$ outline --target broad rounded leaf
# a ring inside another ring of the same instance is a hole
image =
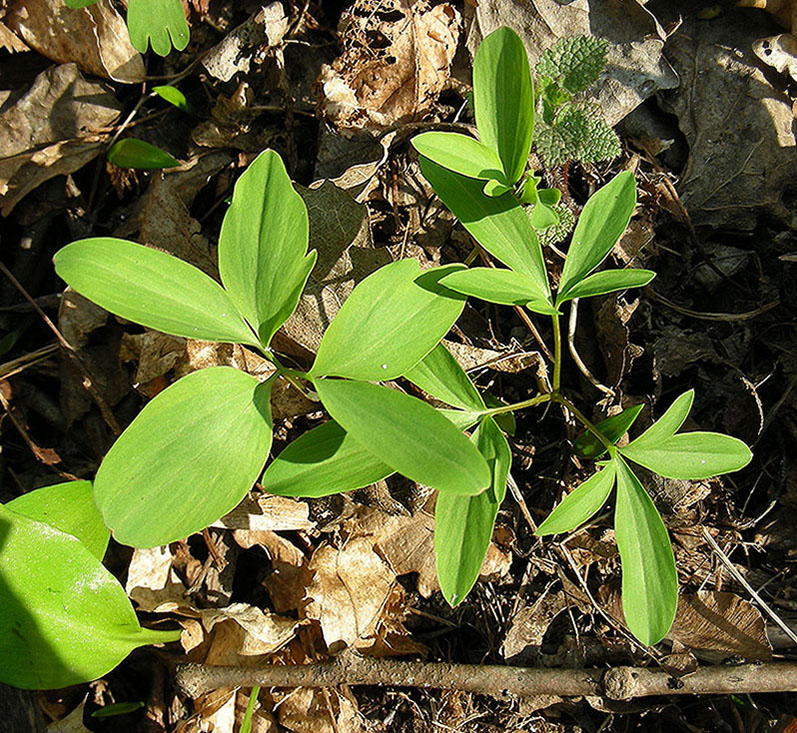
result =
[[[625,269],[623,270],[606,270],[591,275],[573,286],[563,298],[559,298],[559,303],[576,298],[593,297],[631,288],[644,287],[657,275],[653,271],[641,269]]]
[[[128,29],[131,43],[140,53],[145,53],[150,42],[153,50],[159,56],[168,56],[172,46],[180,52],[188,46],[190,36],[182,0],[129,0],[127,19]]]
[[[121,168],[144,170],[154,170],[178,166],[182,164],[168,153],[159,148],[144,141],[134,138],[125,138],[114,143],[107,153],[107,158],[109,162]]]
[[[73,242],[56,253],[54,261],[57,274],[79,293],[111,312],[127,320],[173,335],[202,340],[257,345],[257,340],[241,314],[219,284],[197,268],[169,254],[124,240],[112,238],[91,238]]]
[[[615,532],[622,565],[622,604],[627,626],[637,639],[647,645],[658,643],[670,630],[676,612],[678,596],[678,584],[674,558],[667,531],[657,510],[643,486],[623,460],[617,458],[617,502],[615,512]]]
[[[254,377],[229,367],[212,367],[187,375],[156,396],[142,411],[114,444],[99,468],[94,485],[95,500],[105,522],[118,542],[136,547],[149,547],[167,544],[205,528],[236,506],[244,497],[261,473],[271,445],[270,382],[260,384]]]
[[[439,490],[462,494],[478,494],[490,484],[490,472],[484,459],[466,436],[441,414],[425,402],[393,389],[369,383],[343,380],[315,379],[314,384],[324,405],[335,420],[356,440],[392,468],[413,480]]]
[[[512,29],[503,26],[490,34],[481,42],[474,57],[473,72],[473,97],[476,122],[481,142],[498,152],[510,184],[516,183],[522,175],[528,161],[533,133],[534,113],[534,94],[527,54],[522,41]]]
[[[563,302],[569,295],[572,288],[581,281],[606,258],[627,227],[636,205],[636,181],[631,171],[624,171],[590,197],[579,216],[565,262],[557,296],[557,303]]]
[[[538,536],[542,536],[572,531],[587,521],[605,504],[614,485],[616,472],[615,464],[613,460],[605,467],[590,477],[564,498],[554,509],[534,533]]]
[[[0,506],[0,660],[0,682],[27,689],[56,689],[97,679],[115,667],[137,646],[178,640],[180,631],[153,631],[141,628],[129,600],[119,582],[81,542],[69,534]]]
[[[479,410],[486,409],[485,402],[462,367],[444,345],[440,343],[420,362],[404,374],[405,378],[432,396],[450,405],[468,410]]]
[[[628,431],[645,405],[640,404],[624,410],[620,413],[599,422],[595,426],[611,444],[616,444]],[[595,458],[604,454],[607,449],[599,439],[589,431],[585,430],[574,440],[574,448],[582,456],[588,458]]]
[[[270,464],[263,475],[261,483],[265,491],[275,495],[303,497],[319,497],[361,488],[377,482],[394,473],[393,469],[371,453],[334,421],[331,420],[304,433],[285,448]]]
[[[471,438],[487,462],[491,472],[491,483],[487,490],[476,496],[463,496],[440,492],[437,498],[435,509],[435,553],[437,573],[443,595],[452,607],[457,605],[467,596],[478,577],[491,540],[496,516],[506,491],[507,476],[511,465],[511,450],[505,437],[493,419],[488,417],[481,422]]]
[[[482,299],[488,302],[507,305],[524,305],[530,302],[534,303],[536,312],[541,312],[539,308],[544,308],[547,314],[558,315],[558,311],[551,305],[539,300],[539,293],[529,277],[518,272],[510,270],[482,267],[473,267],[466,270],[461,270],[446,276],[441,282],[446,286],[457,292]]]
[[[551,294],[539,240],[523,208],[511,192],[494,198],[484,195],[480,182],[450,171],[421,156],[419,160],[422,173],[432,186],[437,195],[481,246],[506,266],[529,277],[535,288],[539,300],[547,300]]]
[[[361,380],[381,381],[398,377],[416,365],[439,343],[464,309],[465,297],[440,285],[439,281],[462,265],[448,265],[421,273],[418,262],[413,259],[403,259],[382,267],[359,283],[349,296],[323,335],[311,373],[315,377],[338,376]]]
[[[262,343],[267,345],[275,333],[294,311],[315,262],[316,252],[307,253],[309,230],[307,210],[303,200],[295,190],[279,155],[268,149],[256,158],[236,182],[231,204],[222,223],[218,252],[220,277],[230,297],[256,330]]]
[[[104,556],[111,534],[103,523],[102,518],[95,505],[92,493],[92,485],[90,481],[70,481],[33,490],[7,503],[6,507],[29,518],[49,525],[78,539],[101,561]]]
[[[443,167],[471,178],[486,180],[494,179],[506,185],[505,177],[500,159],[494,150],[471,137],[462,134],[450,132],[426,132],[414,137],[411,142],[418,152]]]

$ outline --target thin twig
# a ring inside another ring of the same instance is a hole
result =
[[[615,394],[614,390],[604,385],[596,378],[592,374],[587,366],[583,361],[577,351],[575,344],[575,335],[578,317],[578,298],[574,298],[571,302],[570,314],[568,328],[568,337],[567,341],[570,354],[574,362],[582,373],[596,389],[614,398]]]
[[[695,311],[678,305],[660,294],[651,290],[653,298],[680,314],[703,320],[724,322],[749,320],[758,316],[776,307],[780,304],[779,300],[772,301],[761,306],[751,311],[740,313],[716,313]]]

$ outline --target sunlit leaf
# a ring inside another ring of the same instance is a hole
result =
[[[168,85],[153,86],[152,91],[160,97],[178,109],[187,113],[195,115],[196,111],[192,104],[188,100],[184,94],[176,87]]]
[[[124,240],[112,238],[94,238],[76,241],[59,250],[54,257],[55,271],[77,292],[120,317],[169,334],[202,340],[257,345],[257,341],[242,315],[219,284],[197,268],[166,253]]]
[[[689,390],[677,398],[659,419],[644,432],[633,441],[627,447],[633,446],[637,449],[644,449],[654,447],[673,435],[683,424],[691,409],[694,397],[694,390]]]
[[[640,404],[624,410],[620,413],[599,422],[595,426],[611,444],[616,444],[628,431],[645,405]],[[603,455],[606,451],[604,444],[594,435],[590,431],[586,430],[574,440],[574,448],[582,457],[593,458]]]
[[[533,281],[528,276],[512,270],[481,267],[473,267],[466,270],[461,270],[448,275],[442,280],[443,284],[457,292],[482,299],[488,302],[509,305],[524,305],[530,302],[534,303],[536,313],[541,307],[546,313],[554,315],[559,313],[553,306],[542,301]]]
[[[316,258],[315,250],[308,254],[308,217],[305,204],[293,187],[280,156],[271,149],[259,155],[248,167],[236,183],[231,204],[222,223],[218,255],[221,280],[233,301],[256,329],[261,342],[266,345],[295,309]]]
[[[559,303],[578,298],[597,296],[631,288],[644,287],[657,275],[653,271],[641,269],[625,269],[623,270],[606,270],[591,275],[573,286],[565,296],[558,299]]]
[[[393,473],[393,469],[375,456],[334,421],[331,420],[304,433],[286,447],[270,464],[263,475],[261,483],[265,491],[280,496],[320,497],[364,487],[383,479]]]
[[[181,0],[129,0],[127,18],[128,29],[131,43],[140,53],[145,53],[150,43],[154,52],[162,57],[168,55],[173,45],[176,50],[182,51],[188,45],[190,38],[185,12]]]
[[[246,373],[227,367],[213,367],[185,375],[150,401],[114,444],[99,468],[94,485],[95,500],[105,522],[118,542],[138,547],[158,546],[183,538],[208,526],[236,506],[244,497],[261,473],[271,445],[272,430],[269,400],[271,382],[262,383]]]
[[[142,140],[134,138],[125,138],[114,143],[108,151],[107,158],[109,162],[121,168],[144,170],[154,170],[178,166],[182,164],[165,151]]]
[[[404,374],[405,378],[432,396],[450,405],[468,410],[485,410],[485,402],[462,367],[444,345],[440,343],[421,361]]]
[[[416,365],[438,344],[461,314],[466,297],[438,284],[441,279],[462,265],[448,265],[421,273],[417,260],[407,258],[382,267],[357,285],[336,315],[324,334],[311,373],[315,376],[338,376],[361,380],[381,381],[398,377]]]
[[[471,178],[486,180],[494,179],[505,184],[507,184],[500,159],[494,150],[471,137],[453,132],[426,132],[414,137],[411,142],[418,152],[443,167]]]
[[[127,714],[139,710],[145,706],[144,701],[131,701],[125,702],[113,703],[106,705],[91,713],[91,718],[104,718]]]
[[[334,419],[356,440],[392,468],[413,480],[439,490],[462,494],[476,494],[485,489],[490,481],[490,472],[484,459],[466,436],[441,414],[425,402],[393,389],[369,383],[344,380],[316,379],[314,383],[321,400]]]

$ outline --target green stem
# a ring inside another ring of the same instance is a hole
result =
[[[558,393],[560,388],[562,357],[562,341],[560,324],[558,316],[552,316],[554,347],[553,382],[552,384],[554,393]]]
[[[550,401],[554,396],[550,393],[544,393],[530,399],[509,405],[504,405],[495,408],[491,408],[480,413],[482,415],[491,416],[504,413],[511,412],[544,403]]]
[[[552,395],[552,399],[565,407],[583,424],[585,428],[595,436],[613,456],[615,447],[597,428],[576,406],[560,393],[556,393]]]
[[[480,245],[476,244],[471,251],[464,261],[463,265],[469,266],[472,264],[479,254],[480,250]]]

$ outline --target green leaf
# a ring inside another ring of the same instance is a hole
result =
[[[624,410],[620,413],[599,422],[595,426],[611,444],[615,444],[626,434],[645,405],[640,404]],[[589,431],[585,430],[574,440],[574,448],[582,456],[586,458],[596,458],[607,452],[603,443]]]
[[[509,411],[508,412],[498,413],[491,416],[492,418],[507,435],[514,436],[516,431],[516,420],[513,412]],[[508,404],[497,397],[487,389],[483,394],[485,402],[488,408],[503,407]]]
[[[622,606],[628,628],[639,641],[648,645],[658,643],[669,631],[675,616],[678,598],[678,582],[673,553],[667,531],[657,510],[641,483],[623,460],[617,458],[617,503],[615,511],[615,532],[622,565]]]
[[[6,504],[7,508],[34,520],[47,524],[80,540],[99,561],[103,559],[110,537],[110,533],[103,523],[102,518],[94,503],[91,481],[70,481],[41,488],[27,493]]]
[[[556,206],[559,202],[562,194],[561,190],[555,188],[553,189],[539,189],[538,192],[539,201],[547,206],[552,207]]]
[[[394,470],[371,453],[334,421],[331,420],[304,433],[285,448],[269,465],[261,480],[262,487],[269,493],[282,496],[319,497],[361,488],[370,485],[391,475]]]
[[[56,253],[54,261],[57,274],[78,292],[107,310],[127,320],[173,335],[209,341],[250,344],[257,346],[258,342],[243,317],[227,294],[219,284],[197,268],[166,253],[124,240],[112,238],[92,238],[73,242]]]
[[[512,187],[500,181],[491,179],[486,181],[483,186],[482,190],[485,195],[489,197],[496,197],[501,196],[513,190]]]
[[[633,174],[629,171],[624,171],[590,197],[579,217],[565,261],[557,297],[557,304],[566,300],[571,289],[580,282],[606,258],[628,225],[636,204],[636,184]]]
[[[381,460],[410,479],[439,490],[462,494],[477,494],[487,487],[490,481],[490,473],[484,459],[463,433],[441,414],[425,402],[393,389],[364,382],[321,379],[315,379],[314,383],[322,402],[333,418],[355,439]]]
[[[564,297],[559,299],[559,303],[577,298],[597,296],[631,288],[642,287],[648,284],[657,274],[653,271],[641,269],[625,269],[623,270],[606,270],[591,275],[574,285]]]
[[[505,185],[507,184],[500,159],[494,150],[471,137],[453,132],[428,132],[415,136],[411,141],[416,150],[427,158],[445,168],[471,178],[485,180],[495,179]]]
[[[136,547],[149,547],[163,545],[201,530],[234,508],[245,496],[261,473],[271,445],[272,431],[269,401],[271,382],[262,383],[246,373],[227,367],[212,367],[185,376],[152,399],[114,444],[99,468],[94,485],[94,498],[105,522],[118,542]]]
[[[487,462],[491,473],[491,482],[487,490],[476,496],[463,496],[446,493],[438,493],[435,510],[435,553],[437,573],[443,595],[452,607],[457,605],[467,596],[478,577],[491,540],[496,516],[506,491],[507,476],[511,465],[511,452],[507,440],[493,419],[488,417],[481,422],[471,438]]]
[[[611,159],[618,156],[622,150],[616,133],[599,117],[599,110],[587,105],[568,104],[556,114],[555,119],[537,124],[535,131],[535,142],[537,150],[542,156],[547,167],[559,166],[570,160],[585,162],[594,162]]]
[[[65,4],[70,8],[77,9],[89,6],[95,4],[98,0],[65,0]]]
[[[469,269],[458,271],[446,276],[442,281],[444,285],[459,293],[479,298],[488,302],[509,305],[519,305],[534,304],[533,310],[556,316],[559,312],[551,305],[541,300],[533,282],[527,276],[512,270],[481,267],[474,267]]]
[[[316,251],[307,254],[308,238],[308,218],[306,206],[292,184],[279,155],[270,149],[257,157],[236,182],[231,205],[223,220],[219,244],[219,268],[221,279],[231,298],[256,330],[263,345],[267,345],[275,333],[294,311],[315,262]]]
[[[461,314],[465,301],[463,296],[438,284],[447,274],[463,267],[457,264],[431,269],[421,273],[418,261],[408,258],[384,266],[363,280],[355,287],[323,335],[311,373],[315,377],[338,376],[361,380],[381,381],[396,378],[415,366],[438,344]]]
[[[125,702],[113,703],[104,706],[90,713],[92,718],[101,718],[112,717],[132,713],[146,706],[143,701],[129,701]]]
[[[745,443],[736,438],[718,433],[697,431],[674,435],[657,444],[641,448],[633,443],[619,449],[623,456],[667,478],[687,480],[698,480],[736,471],[747,465],[752,458],[752,453]]]
[[[531,217],[532,226],[536,229],[544,229],[558,224],[559,218],[555,210],[541,201],[534,206]]]
[[[189,114],[193,115],[197,114],[196,110],[186,97],[180,90],[173,86],[167,85],[153,86],[152,91],[160,97],[178,109]]]
[[[150,42],[154,52],[162,57],[168,55],[173,44],[175,49],[181,51],[185,49],[190,39],[189,30],[181,0],[129,0],[127,19],[128,31],[132,45],[141,53],[145,53]]]
[[[433,397],[447,404],[467,410],[486,410],[485,402],[462,367],[448,350],[443,343],[439,343],[425,358],[404,374],[405,378]]]
[[[478,423],[482,419],[483,415],[481,412],[466,410],[439,408],[437,412],[442,415],[460,430],[463,431],[469,429]]]
[[[533,132],[534,114],[534,93],[526,51],[522,41],[512,29],[503,27],[489,34],[481,43],[474,57],[473,72],[473,94],[476,122],[481,142],[495,151],[501,159],[509,184],[517,183],[524,171],[529,157]]]
[[[445,169],[422,156],[419,160],[422,173],[432,186],[437,195],[482,247],[508,267],[528,276],[535,285],[539,300],[547,300],[551,294],[539,240],[524,211],[513,195],[509,193],[493,198],[484,195],[479,182]]]
[[[144,141],[134,138],[125,138],[113,144],[107,153],[107,161],[121,168],[144,170],[162,169],[182,165],[179,161],[165,151]]]
[[[694,397],[694,390],[689,390],[677,398],[659,419],[626,447],[633,446],[637,449],[646,449],[655,447],[673,435],[684,423],[691,409]]]
[[[542,54],[536,68],[537,74],[555,79],[572,94],[583,92],[597,80],[606,62],[609,41],[593,36],[562,37]]]
[[[153,631],[141,628],[128,598],[117,580],[79,539],[0,505],[0,660],[0,681],[24,689],[55,689],[90,681],[103,676],[117,665],[136,647],[154,643],[164,643],[179,639],[180,631]]]
[[[616,462],[612,461],[603,468],[581,484],[572,492],[565,497],[554,509],[534,533],[538,536],[549,535],[572,531],[587,521],[605,504],[614,485],[616,474]]]

